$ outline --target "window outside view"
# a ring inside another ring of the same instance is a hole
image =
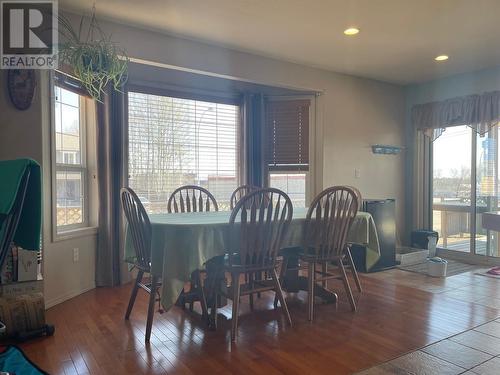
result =
[[[216,198],[220,210],[229,209],[229,201],[231,194],[239,184],[238,146],[239,107],[233,105],[154,95],[135,92],[128,92],[128,112],[129,134],[128,147],[129,159],[128,163],[129,185],[137,194],[149,213],[166,212],[168,198],[177,187],[190,184],[201,186],[209,190]]]
[[[438,246],[446,249],[469,252],[471,247],[471,238],[474,238],[475,254],[498,256],[498,241],[496,233],[484,230],[482,226],[482,213],[498,209],[498,127],[493,128],[483,136],[478,134],[468,126],[448,127],[445,132],[433,142],[433,229],[438,231],[440,237]],[[472,173],[472,157],[474,150],[476,154],[475,167],[476,173]],[[476,193],[475,206],[472,194],[474,188]],[[476,218],[472,219],[474,208],[476,212]]]
[[[270,172],[269,177],[269,186],[280,189],[288,194],[292,202],[294,207],[302,207],[302,208],[306,206],[305,198],[306,194],[306,173],[274,173]]]
[[[82,157],[83,141],[82,137],[83,131],[80,121],[80,98],[78,94],[72,92],[59,87],[55,85],[55,109],[54,116],[56,156],[56,220],[58,231],[66,227],[83,224],[84,220],[84,195],[85,167],[84,162]]]

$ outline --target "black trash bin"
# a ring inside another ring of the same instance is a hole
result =
[[[436,238],[436,243],[438,242],[439,238],[438,232],[429,230],[415,230],[411,232],[411,246],[415,248],[426,249],[428,249],[428,245],[429,239],[433,237]]]

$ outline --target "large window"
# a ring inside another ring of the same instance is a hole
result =
[[[55,85],[54,131],[55,147],[55,210],[57,233],[82,227],[88,224],[87,210],[88,198],[86,186],[87,167],[86,162],[85,142],[84,99],[78,94]]]
[[[216,198],[221,209],[229,209],[229,197],[239,183],[238,147],[239,107],[235,105],[134,92],[128,92],[128,163],[129,185],[136,191],[149,213],[165,212],[169,196],[177,187],[189,184],[197,185],[207,188]]]
[[[310,100],[279,100],[266,102],[266,120],[265,124],[266,130],[266,165],[268,172],[268,185],[286,191],[295,207],[305,207],[308,187],[309,155],[309,142]]]
[[[499,246],[497,234],[482,228],[482,213],[489,211],[495,211],[499,209],[499,199],[498,126],[494,127],[482,137],[468,126],[448,127],[445,132],[433,142],[433,228],[440,233],[439,247],[481,255],[499,256]]]

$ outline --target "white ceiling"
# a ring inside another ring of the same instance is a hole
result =
[[[444,76],[500,65],[500,0],[141,0],[95,0],[98,16],[124,23],[174,34],[275,58],[330,70],[402,84],[421,82]],[[58,0],[62,9],[90,12],[94,0]],[[343,36],[343,29],[354,25],[362,30],[355,38]],[[438,63],[432,59],[439,54],[450,55],[449,61]]]

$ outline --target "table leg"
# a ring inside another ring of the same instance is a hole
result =
[[[298,266],[299,266],[299,257],[287,257],[287,270],[284,276],[284,280],[282,286],[284,291],[291,293],[295,293],[301,290],[308,291],[307,277],[299,276]],[[334,303],[339,299],[336,293],[328,289],[317,284],[315,284],[314,295],[320,297],[328,303]]]
[[[314,295],[323,299],[328,303],[336,303],[338,297],[336,293],[332,291],[317,284],[315,284],[314,289]],[[299,276],[294,280],[291,281],[294,287],[298,288],[294,290],[290,290],[286,287],[286,292],[296,292],[300,290],[308,291],[308,278],[304,276]],[[290,282],[290,280],[286,281]]]

